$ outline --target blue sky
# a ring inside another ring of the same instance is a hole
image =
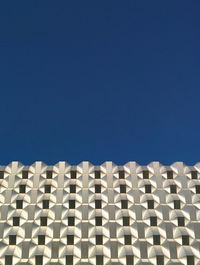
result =
[[[119,165],[134,159],[142,165],[154,160],[160,160],[163,165],[182,160],[188,164],[193,164],[200,160],[200,28],[200,1],[57,1],[46,0],[42,1],[1,1],[0,7],[0,164],[6,164],[13,160],[19,160],[23,163],[29,164],[42,159],[45,163],[53,164],[60,160],[66,160],[73,165],[84,160],[89,160],[93,163],[100,164],[107,160],[112,160]]]

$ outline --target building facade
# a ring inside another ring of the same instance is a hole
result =
[[[177,162],[169,166],[165,166],[156,161],[144,166],[139,165],[135,162],[129,162],[121,167],[111,162],[106,162],[99,166],[95,166],[89,162],[83,162],[76,166],[72,166],[65,162],[60,162],[53,166],[48,166],[41,162],[36,162],[29,166],[25,166],[18,162],[13,162],[9,165],[0,167],[0,264],[5,265],[25,264],[40,265],[76,265],[97,265],[107,264],[112,265],[152,264],[195,265],[200,264],[200,163],[193,166],[188,166],[181,162]]]

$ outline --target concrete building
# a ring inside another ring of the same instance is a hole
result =
[[[13,162],[9,165],[0,167],[0,264],[5,265],[25,264],[42,265],[69,265],[76,264],[84,265],[88,264],[95,265],[107,264],[112,265],[152,264],[195,265],[200,264],[200,163],[193,166],[187,166],[181,162],[177,162],[169,166],[165,166],[157,162],[153,162],[144,167],[134,162],[129,162],[121,167],[111,162],[106,162],[99,166],[95,166],[89,162],[83,162],[75,166],[71,166],[65,162],[60,162],[53,166],[48,166],[41,162],[36,162],[29,166],[25,166],[18,162]]]

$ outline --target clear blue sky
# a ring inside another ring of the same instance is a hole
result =
[[[100,164],[106,160],[112,160],[116,163],[123,164],[127,161],[134,160],[143,165],[157,159],[166,164],[182,160],[188,164],[193,164],[200,160],[200,1],[62,1],[53,1],[1,1],[0,8],[0,164],[6,164],[13,160],[18,160],[26,164],[32,163],[36,160],[42,160],[46,163],[53,164],[60,160],[66,160],[73,165],[83,160],[89,160],[93,163]]]

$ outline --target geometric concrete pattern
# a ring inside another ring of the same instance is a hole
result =
[[[129,162],[121,167],[111,162],[106,162],[99,166],[95,166],[89,162],[83,162],[73,167],[65,162],[60,162],[53,166],[48,166],[41,162],[36,162],[29,166],[25,166],[18,162],[13,162],[9,165],[0,167],[0,264],[5,265],[17,264],[56,265],[88,264],[95,265],[107,264],[111,265],[154,264],[176,264],[195,265],[200,264],[200,164],[188,166],[181,162],[177,162],[169,166],[165,166],[156,161],[144,166],[139,165],[135,162]]]

